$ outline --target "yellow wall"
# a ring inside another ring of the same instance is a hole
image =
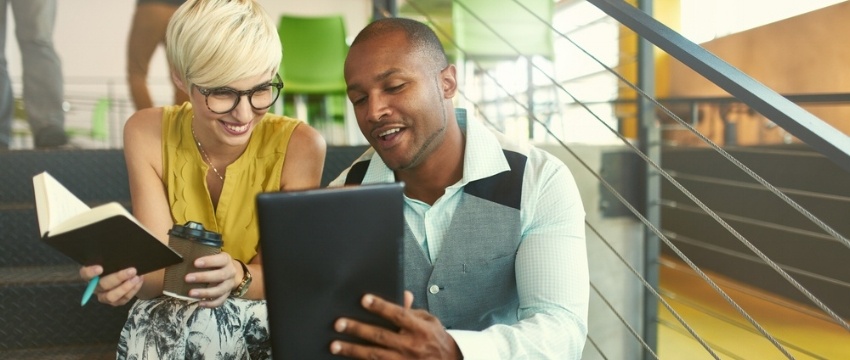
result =
[[[850,92],[850,7],[850,2],[844,2],[835,5],[757,28],[716,39],[701,45],[707,50],[780,94],[797,94]],[[698,128],[712,134],[712,138],[722,143],[722,124],[719,120],[719,112],[724,112],[731,120],[738,121],[739,145],[745,145],[782,142],[785,137],[783,130],[775,127],[766,119],[743,106],[720,109],[716,107],[703,106],[701,119]],[[676,60],[671,61],[669,71],[669,97],[681,97],[728,96],[728,94]],[[800,104],[815,115],[845,133],[850,133],[850,105],[821,105],[815,106]]]
[[[637,84],[637,64],[635,60],[637,55],[637,35],[627,27],[620,25],[620,72],[623,77],[632,83]],[[668,97],[670,89],[669,69],[670,63],[670,57],[660,49],[655,48],[655,92],[654,96],[658,98]],[[655,0],[653,6],[653,17],[675,30],[680,30],[680,0]],[[637,138],[637,132],[636,105],[629,104],[627,105],[618,105],[616,109],[617,116],[620,120],[620,131],[626,138]],[[637,99],[636,92],[624,84],[620,84],[619,93],[619,99]],[[637,0],[627,0],[632,6],[637,6]]]

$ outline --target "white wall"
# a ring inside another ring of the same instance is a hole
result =
[[[618,154],[630,152],[625,145],[599,145],[571,144],[570,148],[588,167],[583,166],[576,158],[561,146],[550,144],[536,144],[560,159],[568,166],[576,181],[586,213],[586,221],[598,231],[599,236],[586,227],[586,234],[590,281],[600,293],[591,289],[588,319],[588,335],[602,351],[597,350],[590,342],[586,343],[582,359],[586,360],[609,359],[631,360],[641,358],[642,348],[618,317],[623,317],[631,327],[640,332],[642,328],[643,286],[627,267],[608,246],[606,242],[633,267],[640,271],[643,267],[644,255],[643,225],[632,216],[607,217],[603,215],[600,204],[602,197],[600,181],[589,170],[599,175],[606,171],[603,167],[612,165],[603,163],[603,154]],[[602,300],[601,295],[609,302],[614,311]]]
[[[106,93],[107,83],[111,82],[114,96],[127,95],[125,82],[126,42],[136,0],[59,0],[54,38],[57,51],[62,61],[67,95],[93,93],[100,97]],[[371,15],[372,0],[312,0],[308,1],[286,0],[258,0],[275,20],[283,13],[306,15],[342,14],[345,18],[348,34],[353,37],[366,24]],[[155,102],[161,103],[171,99],[171,90],[168,84],[168,72],[164,52],[160,47],[155,55],[150,71],[150,82]],[[12,12],[8,8],[6,54],[13,83],[19,91],[22,71],[20,54],[14,35]]]

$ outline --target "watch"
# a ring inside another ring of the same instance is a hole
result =
[[[252,281],[252,276],[246,264],[239,260],[235,260],[242,266],[243,272],[243,277],[241,283],[231,292],[230,297],[240,297],[244,296],[247,292],[250,285]]]

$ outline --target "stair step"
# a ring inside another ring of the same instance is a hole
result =
[[[72,260],[40,240],[35,210],[31,209],[0,209],[0,251],[3,255],[0,259],[0,268],[5,267],[62,265],[74,265]]]
[[[34,208],[5,206],[0,206],[0,255],[0,267],[67,265],[75,264],[72,260],[40,240],[36,213]],[[120,236],[115,238],[115,242],[121,240]]]
[[[9,170],[0,172],[0,276],[0,359],[74,360],[79,359],[114,359],[118,339],[131,305],[113,307],[93,301],[81,308],[79,301],[86,285],[78,277],[79,265],[40,241],[35,212],[31,177],[46,170],[79,198],[91,206],[117,201],[129,209],[130,194],[124,157],[121,149],[81,149],[56,151],[44,150],[25,150],[0,153],[0,169]],[[329,146],[322,179],[322,187],[326,185],[366,150],[367,146]]]
[[[0,299],[4,299],[0,310],[0,318],[4,322],[0,329],[0,351],[20,350],[46,347],[83,345],[90,344],[117,344],[119,333],[126,319],[130,304],[119,307],[113,307],[93,301],[81,307],[80,300],[86,284],[78,277],[79,265],[62,265],[58,266],[14,267],[0,268]]]
[[[116,357],[116,351],[117,345],[112,343],[106,343],[102,344],[94,344],[77,346],[45,347],[28,349],[8,350],[9,351],[0,350],[0,359],[16,359],[39,360],[114,360]]]
[[[42,150],[28,150],[0,152],[0,169],[6,169],[2,175],[2,189],[0,189],[0,204],[33,203],[32,176],[46,170],[84,202],[102,203],[119,199],[130,199],[126,167],[122,150],[57,150],[56,151]]]

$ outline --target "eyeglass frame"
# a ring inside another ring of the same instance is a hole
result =
[[[253,110],[264,110],[270,108],[278,99],[284,87],[284,85],[279,73],[275,75],[276,82],[269,82],[265,84],[259,85],[247,90],[238,90],[227,87],[206,88],[195,85],[200,94],[205,95],[205,103],[209,111],[218,114],[225,114],[230,112],[238,106],[242,97],[247,95],[248,101]],[[236,100],[231,108],[226,111],[220,112],[211,109],[208,102],[209,97],[213,91],[227,91],[237,95]],[[278,92],[276,97],[271,101],[269,105],[261,108],[254,105],[252,99],[255,92],[266,86],[271,86],[277,88]]]

